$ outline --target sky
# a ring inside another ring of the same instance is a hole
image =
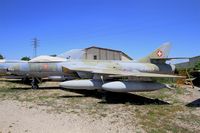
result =
[[[82,48],[93,46],[95,46],[120,50],[126,53],[135,59],[138,59],[146,55],[158,47],[163,43],[167,42],[171,42],[172,46],[170,57],[188,57],[200,55],[200,0],[0,0],[0,53],[7,59],[19,59],[24,56],[33,57],[34,54],[32,44],[32,39],[36,36],[39,40],[38,55],[46,55],[59,54],[71,49]]]

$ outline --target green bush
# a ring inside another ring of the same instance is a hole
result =
[[[4,59],[3,55],[0,54],[0,59]]]
[[[30,57],[24,56],[26,57],[22,57],[21,60],[25,61],[29,61],[30,59]]]

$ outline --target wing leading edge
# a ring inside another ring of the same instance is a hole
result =
[[[186,78],[183,76],[172,75],[166,74],[161,74],[153,73],[141,72],[137,71],[131,72],[119,70],[109,69],[100,69],[94,68],[96,69],[92,68],[69,68],[63,67],[72,71],[81,72],[88,72],[96,74],[108,75],[110,77],[139,77],[154,78]]]

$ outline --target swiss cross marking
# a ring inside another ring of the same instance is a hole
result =
[[[157,51],[157,56],[160,57],[164,56],[163,55],[163,52],[160,50]]]

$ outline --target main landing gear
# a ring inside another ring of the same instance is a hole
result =
[[[32,78],[31,87],[33,89],[39,89],[38,83],[39,85],[39,79],[35,78]]]

